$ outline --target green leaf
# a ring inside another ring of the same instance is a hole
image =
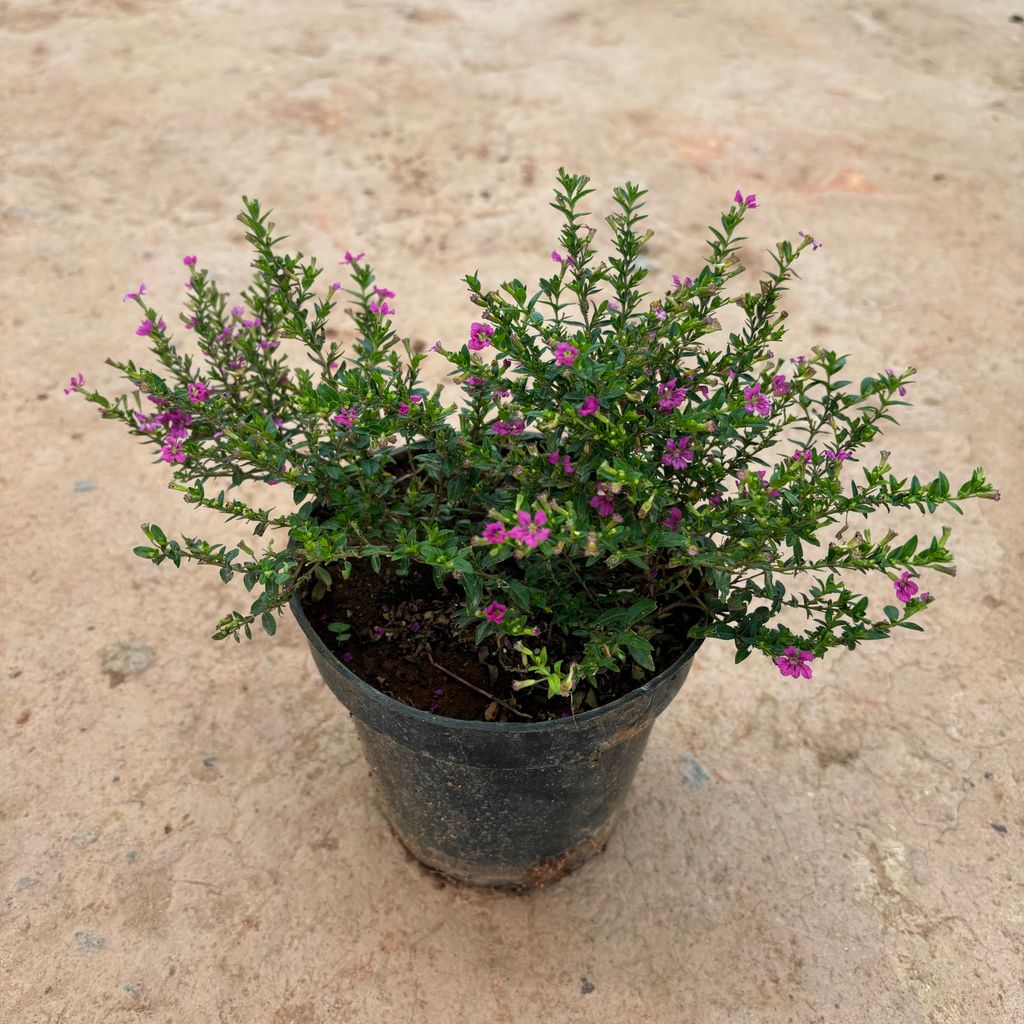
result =
[[[277,625],[275,617],[269,611],[263,613],[261,617],[262,626],[266,633],[272,636],[276,633]]]

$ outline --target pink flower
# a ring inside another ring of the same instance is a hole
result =
[[[69,386],[64,388],[65,395],[69,395],[81,391],[84,384],[84,375],[80,373],[71,377],[69,382]]]
[[[340,290],[342,286],[340,281],[336,281],[331,284],[330,289],[331,292],[336,292]]]
[[[251,319],[243,319],[240,325],[244,328],[259,328],[262,324],[260,317],[254,317]]]
[[[188,255],[183,258],[183,264],[191,267],[196,265],[197,261],[197,255]]]
[[[900,577],[894,583],[894,587],[896,595],[899,601],[905,604],[909,602],[919,590],[918,584],[913,580],[909,571],[904,571]]]
[[[769,415],[771,411],[771,402],[769,398],[761,393],[761,386],[759,383],[746,388],[745,387],[743,392],[745,409],[748,414],[765,416]]]
[[[136,330],[136,335],[143,337],[149,336],[153,330],[154,326],[152,322],[148,317],[140,323]]]
[[[740,190],[737,190],[734,196],[734,202],[742,207],[749,209],[756,209],[758,205],[756,199],[756,195],[750,194],[744,197]]]
[[[509,531],[507,536],[534,550],[542,542],[548,539],[551,530],[544,528],[547,521],[547,516],[542,510],[538,510],[532,517],[529,512],[522,510],[517,513],[518,525]]]
[[[672,279],[676,290],[686,287],[689,288],[693,286],[693,280],[688,276],[681,280],[678,275],[673,275]]]
[[[600,517],[605,518],[615,514],[615,508],[614,503],[616,495],[606,484],[602,483],[598,485],[596,494],[591,498],[589,503],[590,507],[596,509]]]
[[[507,538],[506,528],[501,522],[491,522],[485,527],[482,536],[485,541],[492,544],[499,544],[504,542]]]
[[[484,615],[487,620],[496,624],[501,624],[508,609],[506,605],[494,600],[484,611]]]
[[[582,403],[577,410],[579,417],[588,417],[597,413],[600,408],[600,400],[595,396],[591,395],[585,397]]]
[[[659,305],[654,308],[654,314],[659,321],[663,321],[667,319],[667,314],[663,307]]]
[[[682,387],[677,387],[678,378],[672,378],[667,382],[658,386],[658,396],[657,407],[665,412],[671,412],[678,407],[685,401],[686,389]]]
[[[798,651],[794,646],[789,646],[784,649],[783,653],[774,660],[775,665],[779,668],[781,675],[788,677],[809,679],[813,676],[810,663],[814,658],[813,652],[807,651]]]
[[[621,311],[621,306],[616,300],[612,299],[608,301],[608,308],[614,311]]]
[[[795,365],[799,366],[807,362],[807,357],[804,355],[798,355],[790,359],[790,362]]]
[[[491,425],[492,432],[498,435],[505,436],[521,434],[525,428],[525,421],[517,419],[510,421],[493,421]]]
[[[802,461],[805,465],[811,463],[813,456],[813,452],[809,449],[797,449],[791,456],[791,461]]]
[[[124,295],[122,301],[126,301],[130,299],[137,300],[146,293],[146,286],[144,283],[140,283],[136,292],[129,292]]]
[[[346,250],[343,261],[346,265],[354,263],[364,258],[365,253],[361,252],[355,255]]]
[[[556,361],[559,365],[571,367],[579,354],[579,350],[570,344],[565,342],[561,342],[555,348]]]
[[[202,382],[190,382],[187,389],[189,401],[193,404],[203,404],[209,396],[210,391],[207,385]]]
[[[485,379],[475,376],[470,376],[465,379],[463,383],[468,386],[474,387],[478,387],[482,386],[486,383]]]
[[[689,448],[690,437],[686,435],[678,441],[671,438],[666,440],[666,450],[662,457],[662,463],[677,470],[684,469],[692,462],[695,456],[693,449]]]
[[[564,260],[563,256],[556,250],[552,250],[550,256],[553,261],[559,264],[563,264]]]
[[[399,415],[404,416],[408,415],[410,410],[410,406],[403,401],[398,402],[397,410]]]
[[[661,525],[673,532],[677,532],[678,527],[682,517],[681,509],[675,506],[671,506],[667,511],[666,519],[662,520]]]
[[[816,240],[811,236],[800,230],[798,233],[800,237],[806,238],[809,240],[812,250],[815,251],[824,244]]]
[[[490,324],[474,322],[471,326],[470,339],[468,343],[468,349],[475,351],[479,351],[487,347],[491,344],[490,340],[496,331],[494,325]]]
[[[830,449],[826,448],[823,452],[825,459],[836,462],[842,462],[852,457],[852,452],[848,450],[838,450],[834,451]]]
[[[372,290],[382,299],[394,298],[396,297],[396,293],[388,289],[374,285]]]
[[[331,418],[334,423],[346,429],[350,429],[354,424],[358,416],[358,410],[354,407],[341,407]]]
[[[186,453],[182,450],[187,431],[169,433],[161,450],[161,454],[160,459],[168,463],[184,463],[187,457]]]
[[[430,346],[429,351],[432,352],[436,352],[441,351],[442,343],[440,339],[438,339]]]
[[[575,467],[572,465],[570,456],[567,453],[563,458],[559,450],[555,450],[546,456],[548,462],[555,467],[561,464],[563,471],[568,475],[575,473]]]
[[[785,395],[792,389],[784,374],[778,374],[773,377],[772,384],[772,389],[776,395]]]
[[[371,301],[368,307],[370,312],[376,315],[385,316],[391,316],[395,315],[395,309],[389,307],[386,301],[381,302]]]

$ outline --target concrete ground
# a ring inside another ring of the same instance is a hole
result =
[[[1007,1022],[1024,1020],[1024,766],[1021,637],[1021,115],[1022,13],[1015,0],[867,2],[652,2],[273,3],[268,0],[11,0],[3,5],[2,352],[3,669],[0,683],[0,1020],[5,1024],[422,1022],[728,1024],[743,1022]],[[809,229],[826,242],[791,295],[791,351],[823,343],[851,353],[858,371],[917,365],[916,405],[891,443],[899,470],[963,478],[984,462],[1007,500],[970,506],[955,524],[960,578],[935,578],[929,632],[832,658],[806,685],[784,680],[758,658],[735,668],[724,645],[707,644],[684,691],[657,726],[624,818],[605,855],[571,878],[524,899],[443,886],[404,855],[383,822],[348,717],[319,680],[296,625],[238,648],[207,640],[214,620],[240,600],[208,573],[155,568],[131,556],[141,520],[195,532],[199,527],[130,438],[60,391],[72,372],[110,386],[104,356],[136,352],[135,313],[119,297],[143,279],[171,321],[183,282],[181,255],[194,251],[237,287],[247,261],[235,217],[241,193],[260,196],[300,246],[333,262],[346,247],[368,250],[397,299],[400,328],[416,338],[461,340],[472,315],[458,276],[478,268],[485,280],[546,271],[556,223],[545,203],[557,165],[587,170],[603,190],[628,176],[650,185],[655,282],[694,269],[704,227],[737,187],[758,193],[749,260],[779,235]]]

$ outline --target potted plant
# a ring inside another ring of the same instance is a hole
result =
[[[363,253],[344,253],[345,285],[303,254],[286,255],[258,201],[245,199],[241,217],[254,253],[252,282],[233,302],[193,255],[183,258],[189,277],[177,341],[142,284],[124,297],[142,311],[136,331],[156,359],[151,369],[131,360],[114,362],[130,389],[110,399],[74,377],[69,386],[149,445],[186,501],[247,524],[263,546],[169,537],[153,523],[135,553],[154,562],[200,562],[245,585],[248,607],[219,621],[216,639],[274,631],[289,604],[327,683],[353,715],[395,832],[417,858],[451,876],[476,884],[523,887],[556,878],[604,846],[655,719],[679,689],[704,638],[733,643],[737,662],[759,651],[784,678],[807,679],[827,652],[913,629],[933,598],[918,583],[924,569],[952,574],[948,527],[925,540],[855,526],[883,509],[912,508],[926,514],[973,497],[999,498],[979,468],[957,489],[941,473],[928,483],[894,474],[887,452],[872,447],[901,406],[915,371],[877,371],[856,384],[844,378],[846,357],[820,347],[802,355],[782,348],[788,314],[778,306],[800,256],[820,246],[809,234],[775,246],[771,268],[752,290],[727,291],[739,274],[740,227],[758,202],[738,192],[712,234],[705,263],[650,300],[646,292],[644,191],[630,183],[613,191],[612,255],[602,261],[584,208],[589,179],[560,171],[553,204],[563,222],[550,273],[534,290],[515,278],[493,289],[471,274],[465,280],[478,313],[462,339],[423,350],[395,333],[392,291],[379,284]],[[853,586],[854,575],[887,576],[890,601],[879,613]],[[425,387],[419,374],[427,364],[446,364],[454,387]],[[236,490],[251,481],[277,487],[272,509]],[[353,324],[346,333],[328,327],[340,306]]]

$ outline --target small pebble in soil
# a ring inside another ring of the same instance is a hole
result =
[[[39,883],[39,879],[34,876],[24,876],[18,880],[16,887],[16,891],[23,891],[36,885]]]
[[[216,756],[207,756],[203,758],[203,765],[208,768],[214,767],[216,763]]]
[[[596,991],[596,985],[584,976],[581,980],[581,994],[587,995]]]
[[[85,493],[93,491],[95,489],[95,485],[92,481],[86,480],[76,480],[74,483],[74,491],[77,493]]]
[[[991,826],[994,830],[1003,835],[1008,834],[1008,829],[1006,825],[999,823],[992,822]]]
[[[76,845],[83,848],[93,843],[98,839],[100,834],[98,830],[91,830],[84,833],[72,836],[71,841]]]

